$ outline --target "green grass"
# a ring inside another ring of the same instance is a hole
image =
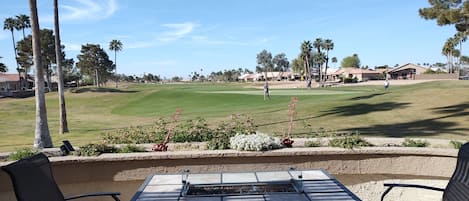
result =
[[[182,109],[181,120],[203,116],[212,126],[223,120],[228,120],[231,114],[244,113],[253,117],[261,132],[279,135],[283,135],[288,127],[288,104],[292,96],[298,96],[297,113],[294,124],[293,136],[305,136],[320,128],[339,131],[358,132],[363,136],[430,138],[442,138],[454,140],[467,140],[469,136],[469,126],[467,122],[469,115],[469,81],[442,81],[402,86],[393,86],[386,94],[381,86],[342,87],[322,89],[271,89],[272,100],[263,101],[262,89],[249,88],[253,84],[185,84],[163,85],[132,85],[124,89],[105,89],[83,88],[76,91],[66,93],[66,100],[68,121],[71,132],[64,135],[58,135],[58,102],[57,93],[46,94],[49,126],[54,143],[58,146],[64,138],[70,140],[75,146],[99,142],[101,133],[106,130],[141,125],[150,125],[159,117],[170,117],[177,107]],[[35,101],[33,97],[22,99],[0,99],[0,151],[10,151],[20,147],[31,147],[34,138],[35,116]],[[313,129],[307,130],[305,124],[311,124]]]

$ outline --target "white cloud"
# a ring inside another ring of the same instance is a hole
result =
[[[195,28],[195,27],[199,26],[198,24],[191,22],[184,22],[186,23],[170,24],[164,24],[160,26],[167,28],[167,30],[162,32],[162,33],[154,35],[153,37],[145,37],[150,39],[143,41],[130,41],[126,42],[126,46],[125,47],[130,49],[147,48],[159,45],[161,45],[176,41],[181,39],[187,36],[193,32]]]
[[[169,42],[177,40],[193,32],[194,28],[199,25],[191,22],[185,22],[187,23],[173,24],[163,24],[163,26],[169,28],[173,30],[165,32],[158,37],[158,40],[162,42]]]
[[[248,39],[244,41],[239,40],[237,37],[231,36],[227,36],[226,39],[216,40],[218,39],[212,39],[206,36],[192,36],[192,41],[195,43],[206,45],[229,45],[246,46],[250,46],[269,43],[270,42],[275,38],[273,37],[267,37],[255,39]]]
[[[63,4],[58,6],[62,9],[60,12],[60,21],[76,21],[95,20],[104,19],[109,17],[113,15],[117,11],[118,7],[115,0],[74,0],[74,5],[68,4]],[[46,15],[42,21],[49,22],[53,22],[53,15]],[[71,3],[69,0],[67,3]]]

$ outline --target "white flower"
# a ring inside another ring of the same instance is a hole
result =
[[[259,133],[254,134],[250,134],[246,135],[242,134],[237,134],[233,137],[230,138],[230,147],[237,150],[242,151],[260,151],[280,148],[281,147],[280,140],[279,138],[274,138],[262,133],[257,132]]]

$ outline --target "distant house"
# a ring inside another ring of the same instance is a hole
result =
[[[389,75],[391,79],[415,79],[416,77],[416,75],[420,75],[425,73],[427,70],[427,68],[415,64],[409,63],[393,69],[392,69],[388,71],[388,75]]]
[[[369,80],[378,79],[382,76],[382,72],[373,70],[356,68],[352,67],[343,67],[331,74],[332,78],[333,81],[338,80],[342,78],[356,78],[358,82],[359,81],[365,81]]]
[[[27,81],[22,84],[21,83],[20,78],[18,74],[10,74],[0,73],[0,96],[11,97],[26,97],[31,95],[32,94],[30,89],[32,89],[33,85],[33,81],[31,77],[28,75],[28,77]]]
[[[248,81],[261,81],[265,80],[265,77],[267,77],[267,80],[278,80],[276,81],[285,80],[295,80],[300,78],[300,74],[299,73],[289,72],[268,72],[266,73],[261,73],[245,74],[238,77],[239,80]]]
[[[20,83],[19,81],[20,79],[18,74],[8,74],[0,73],[0,92],[15,91],[20,90]]]

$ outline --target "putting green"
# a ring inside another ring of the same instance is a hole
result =
[[[363,93],[363,91],[351,91],[329,90],[297,90],[277,89],[273,89],[275,90],[270,90],[270,95],[292,96],[295,95],[331,95],[350,94]],[[222,94],[236,94],[257,95],[263,95],[263,90],[247,90],[245,91],[198,91],[198,93],[203,93]]]

